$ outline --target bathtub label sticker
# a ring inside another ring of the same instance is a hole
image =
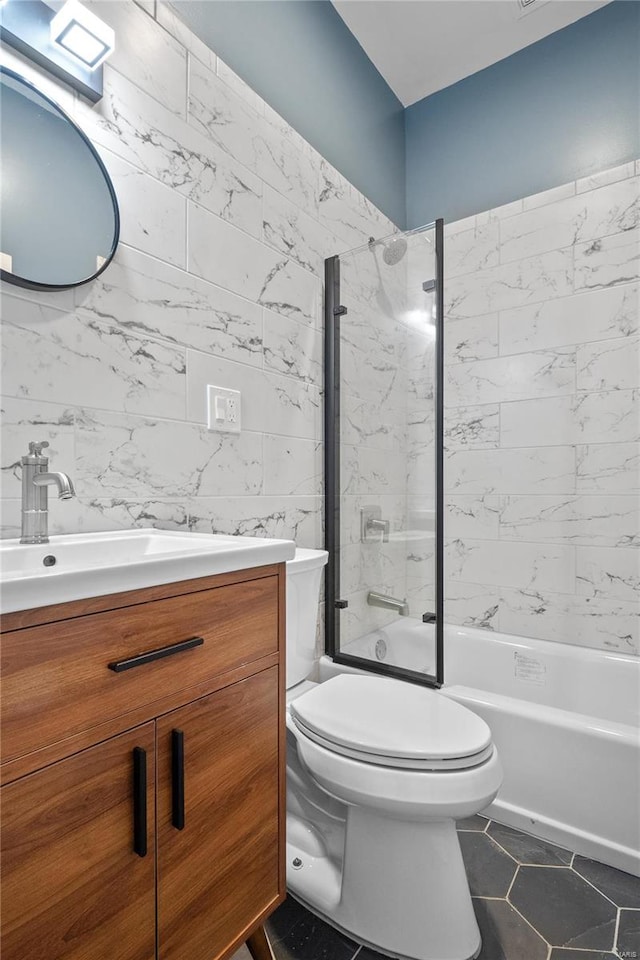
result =
[[[516,679],[532,683],[541,684],[545,684],[547,668],[543,662],[531,656],[524,655],[516,651],[514,654],[514,675]]]

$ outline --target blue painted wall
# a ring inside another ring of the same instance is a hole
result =
[[[501,61],[409,107],[405,112],[407,163],[407,225],[412,228],[440,217],[455,220],[640,157],[640,4],[635,0],[616,0],[600,10]]]
[[[405,223],[405,148],[403,107],[328,0],[242,0],[181,0],[173,5],[180,16],[211,48],[350,181],[400,227]]]

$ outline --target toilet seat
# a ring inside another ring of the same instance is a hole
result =
[[[490,730],[485,722],[470,710],[432,690],[389,678],[341,675],[320,684],[290,703],[290,718],[301,734],[331,752],[366,763],[395,768],[429,771],[466,769],[484,763],[493,753]]]

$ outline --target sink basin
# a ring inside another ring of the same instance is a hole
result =
[[[290,560],[295,555],[294,541],[144,529],[51,537],[49,544],[23,545],[17,540],[0,541],[0,611],[4,613],[217,574]]]

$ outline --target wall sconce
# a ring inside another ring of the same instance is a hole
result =
[[[50,27],[52,40],[92,71],[107,59],[115,47],[115,35],[113,29],[88,10],[77,0],[67,0],[63,8],[53,17]]]
[[[57,14],[42,0],[0,0],[0,38],[10,46],[72,87],[93,103],[99,101],[103,93],[103,75],[102,64],[115,47],[115,35],[111,28],[76,0],[69,0]]]

